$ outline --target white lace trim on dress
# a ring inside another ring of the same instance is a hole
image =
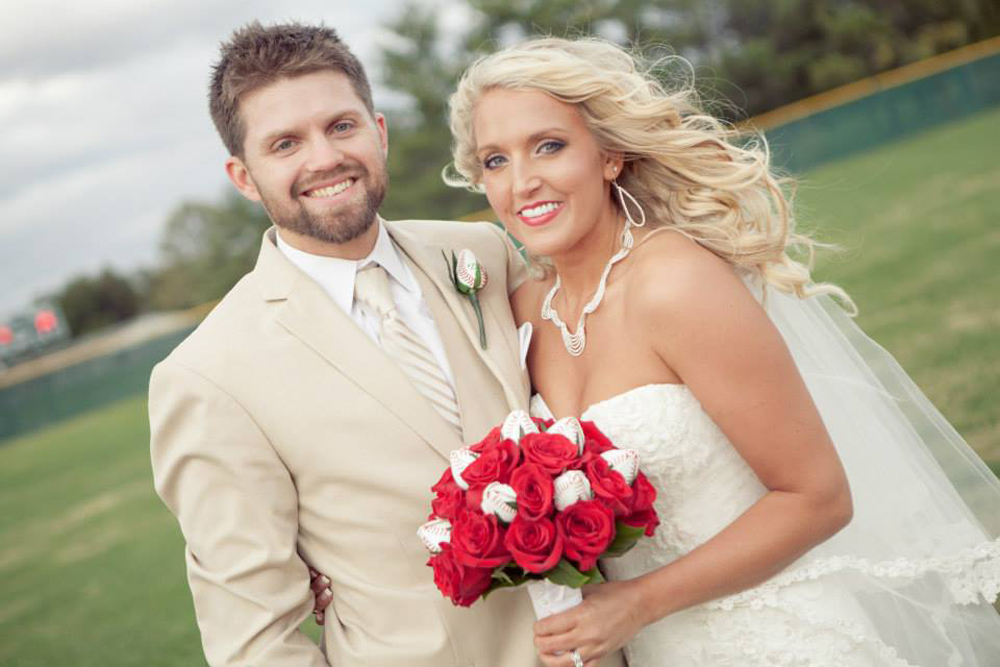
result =
[[[897,650],[872,633],[866,625],[851,620],[827,618],[811,609],[803,609],[782,599],[777,593],[783,589],[797,583],[812,581],[840,572],[850,571],[881,579],[911,579],[932,573],[942,576],[957,604],[994,603],[1000,594],[1000,539],[965,549],[949,557],[920,559],[901,558],[877,563],[854,557],[826,557],[799,568],[785,572],[756,587],[706,604],[705,608],[728,611],[740,608],[756,610],[767,608],[778,610],[803,621],[818,631],[832,631],[844,638],[845,642],[838,647],[838,653],[845,657],[865,645],[875,652],[884,663],[893,667],[916,667],[912,663],[899,656]],[[767,642],[761,643],[752,628],[733,628],[748,659],[760,658],[762,652],[768,652]],[[777,664],[815,664],[816,655],[800,663],[794,651],[789,650],[781,655],[767,655],[768,660],[780,659]],[[830,665],[840,664],[832,654]]]
[[[950,556],[921,559],[898,558],[893,560],[874,563],[862,558],[844,556],[824,557],[804,566],[783,572],[756,587],[707,603],[710,608],[727,610],[746,605],[751,607],[776,606],[778,591],[795,583],[814,580],[848,569],[869,576],[885,579],[912,579],[929,573],[942,574],[957,604],[994,603],[1000,595],[1000,538],[968,548]]]

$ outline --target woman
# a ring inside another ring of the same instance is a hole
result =
[[[658,489],[657,509],[662,521],[656,535],[623,557],[602,563],[610,581],[587,590],[583,605],[536,624],[536,645],[547,666],[590,665],[623,645],[631,667],[703,665],[988,665],[1000,660],[1000,620],[992,606],[1000,586],[1000,543],[989,513],[975,515],[940,468],[956,464],[962,487],[997,503],[1000,484],[895,366],[877,380],[858,353],[892,361],[859,333],[856,351],[844,337],[857,331],[828,296],[851,302],[842,289],[811,283],[809,268],[788,253],[813,250],[813,242],[796,233],[781,183],[770,173],[765,143],[734,144],[734,132],[697,109],[690,87],[668,92],[624,50],[599,40],[538,39],[486,56],[467,70],[450,102],[456,184],[485,191],[493,209],[534,260],[537,275],[511,297],[517,320],[534,328],[527,363],[537,395],[532,408],[538,415],[592,420],[620,446],[640,451],[645,472]]]

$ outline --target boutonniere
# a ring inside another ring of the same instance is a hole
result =
[[[448,269],[450,279],[456,290],[468,298],[476,314],[479,329],[480,345],[484,351],[487,347],[487,343],[481,308],[477,293],[487,285],[487,274],[484,266],[480,264],[471,250],[464,249],[456,256],[453,250],[450,259],[442,250]]]

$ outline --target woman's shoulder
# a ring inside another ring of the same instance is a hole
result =
[[[710,301],[725,300],[729,294],[746,291],[732,264],[683,234],[670,229],[654,230],[639,238],[633,253],[632,267],[628,275],[626,297],[631,308],[644,315],[668,312],[698,312],[692,306]]]
[[[762,345],[769,340],[765,314],[760,304],[731,263],[698,243],[680,234],[665,231],[657,234],[636,248],[636,256],[626,293],[626,315],[629,327],[640,333],[648,343],[677,374],[684,378],[685,368],[690,373],[693,360],[712,360],[708,366],[734,356],[758,354]]]

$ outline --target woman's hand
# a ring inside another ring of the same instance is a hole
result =
[[[325,611],[334,598],[330,587],[330,579],[321,573],[309,566],[310,582],[310,586],[314,596],[314,614],[318,625],[323,625],[325,621]]]
[[[537,621],[534,626],[536,647],[543,663],[548,667],[573,667],[572,651],[578,650],[585,667],[596,667],[599,660],[606,655],[619,649],[636,635],[647,623],[642,597],[637,581],[608,582],[584,587],[584,601],[580,605],[564,612]]]

